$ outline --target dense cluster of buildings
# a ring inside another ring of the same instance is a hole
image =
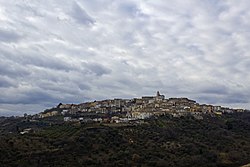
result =
[[[200,104],[193,100],[186,98],[173,98],[165,99],[165,96],[160,94],[158,90],[156,96],[144,96],[140,98],[126,99],[116,99],[97,101],[89,102],[78,104],[60,104],[56,107],[41,113],[39,115],[40,118],[48,117],[58,115],[63,115],[65,121],[72,121],[93,122],[125,122],[135,120],[142,120],[148,118],[152,116],[158,116],[168,114],[170,114],[174,117],[178,117],[188,115],[192,115],[198,119],[202,119],[202,114],[210,114],[221,115],[224,113],[243,112],[243,109],[232,109],[223,107],[204,104]]]

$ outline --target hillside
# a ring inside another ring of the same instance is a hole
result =
[[[53,120],[60,120],[61,118],[55,117],[39,122],[26,121],[22,119],[17,120],[13,119],[1,118],[0,125],[0,162],[1,166],[198,166],[240,166],[250,163],[250,112],[224,114],[220,116],[204,115],[202,121],[191,116],[174,117],[169,114],[157,117],[151,117],[142,121],[128,124],[124,123],[120,124],[110,123],[82,123],[68,122],[52,124]],[[20,134],[21,128],[26,128],[33,127],[30,133]],[[12,124],[12,133],[5,127],[11,127]],[[19,127],[14,131],[14,127]]]

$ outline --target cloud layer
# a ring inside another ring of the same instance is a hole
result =
[[[0,115],[23,114],[24,112],[33,113],[41,111],[48,107],[54,106],[61,102],[68,103],[77,103],[90,100],[120,97],[127,98],[145,95],[153,95],[158,89],[168,97],[176,97],[185,96],[203,103],[220,104],[235,107],[250,108],[250,78],[248,74],[250,69],[250,2],[243,0],[235,1],[223,0],[193,0],[189,1],[173,0],[164,1],[160,0],[153,1],[135,0],[122,1],[114,0],[69,0],[62,3],[58,0],[28,1],[0,0],[0,89],[1,93],[0,100]]]

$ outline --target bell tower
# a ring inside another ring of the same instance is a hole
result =
[[[157,91],[155,99],[158,101],[164,100],[165,96],[160,94],[160,93],[161,92]]]

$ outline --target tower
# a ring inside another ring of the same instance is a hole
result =
[[[160,92],[158,90],[155,98],[158,102],[159,101],[164,100],[165,96],[160,94]]]

